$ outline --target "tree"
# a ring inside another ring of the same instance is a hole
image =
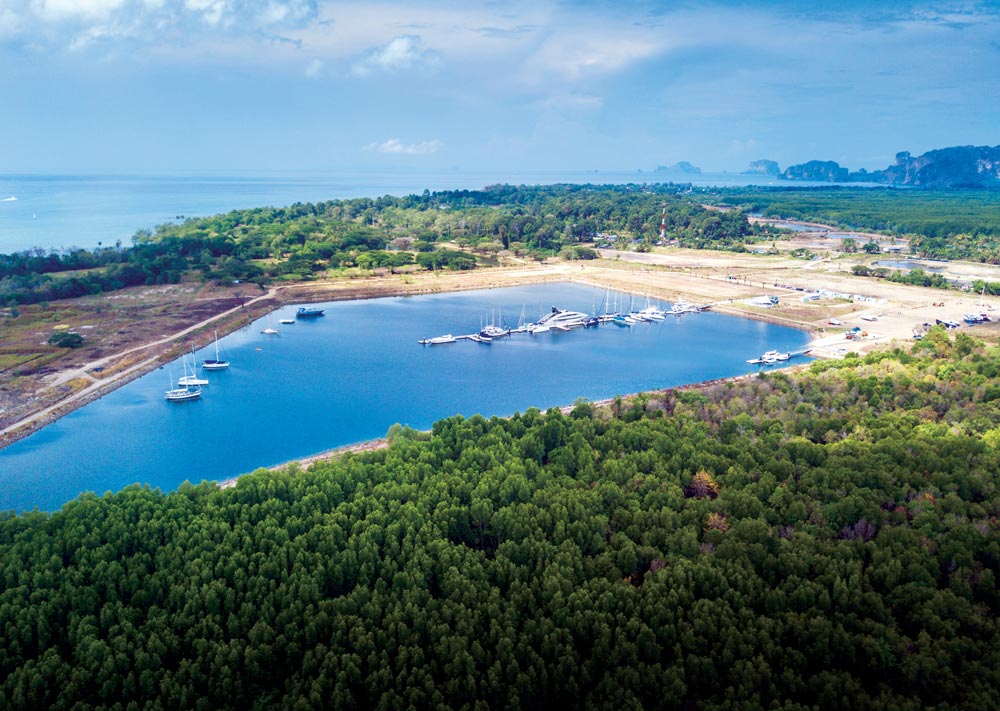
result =
[[[70,348],[79,348],[83,343],[84,339],[80,334],[73,332],[64,331],[52,334],[48,340],[49,344],[57,347]]]

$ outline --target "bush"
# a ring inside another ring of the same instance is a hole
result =
[[[83,343],[83,338],[80,334],[72,332],[61,332],[53,334],[48,340],[48,343],[54,346],[68,348],[79,348]]]

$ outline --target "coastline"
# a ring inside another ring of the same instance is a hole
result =
[[[277,472],[292,467],[306,469],[319,462],[330,461],[345,455],[381,450],[390,447],[389,439],[383,437],[342,446],[275,465],[263,467],[215,482],[218,489],[227,489],[235,487],[240,479],[264,471]],[[652,389],[594,401],[585,401],[594,408],[603,408],[611,406],[616,400],[627,402],[643,394],[663,394],[680,391],[694,391],[727,383],[733,383],[759,376],[761,371],[733,376],[713,379],[673,387]],[[794,372],[807,368],[809,364],[797,364],[780,368],[781,372]],[[575,404],[555,406],[563,415],[568,415],[577,405]],[[426,429],[423,433],[430,433]]]

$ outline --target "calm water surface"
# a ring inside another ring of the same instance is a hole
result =
[[[509,415],[533,406],[543,408],[573,403],[579,397],[595,399],[745,373],[755,368],[744,361],[770,349],[795,351],[805,346],[806,332],[709,312],[624,328],[613,326],[533,335],[519,334],[487,346],[468,341],[438,346],[418,346],[421,337],[475,332],[491,312],[515,326],[523,307],[529,321],[554,305],[593,313],[605,292],[567,283],[505,289],[330,303],[323,318],[279,326],[278,320],[295,312],[290,306],[220,341],[232,368],[207,375],[211,382],[200,401],[169,403],[162,399],[171,375],[181,375],[179,363],[151,372],[0,452],[0,510],[56,509],[83,491],[116,491],[136,481],[171,491],[184,481],[218,480],[342,445],[382,436],[396,422],[425,430],[436,420],[456,414]],[[281,333],[265,337],[259,331],[271,321]],[[198,359],[215,356],[211,348],[198,352]]]

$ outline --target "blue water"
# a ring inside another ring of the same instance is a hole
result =
[[[0,175],[0,254],[39,247],[45,249],[122,244],[129,245],[136,231],[191,217],[200,217],[241,209],[350,198],[416,194],[424,190],[477,189],[495,183],[522,184],[585,183],[615,184],[668,182],[672,180],[706,186],[734,186],[777,183],[765,177],[723,173],[679,177],[639,171],[517,171],[424,173],[395,171],[383,173],[359,172],[320,176],[82,176]]]
[[[921,269],[926,272],[935,273],[945,272],[946,267],[941,266],[935,267],[919,261],[903,260],[879,260],[875,262],[875,266],[880,266],[898,269],[908,270]]]
[[[171,377],[182,374],[179,363],[154,371],[0,451],[0,510],[56,509],[82,491],[111,492],[136,481],[171,491],[184,481],[218,480],[347,444],[383,436],[394,422],[425,430],[436,420],[456,414],[509,415],[533,406],[543,408],[573,403],[579,396],[594,400],[754,371],[744,360],[770,349],[794,351],[803,348],[808,336],[803,331],[710,312],[672,317],[661,323],[512,336],[487,346],[468,341],[438,346],[418,346],[419,338],[478,331],[482,319],[492,314],[516,325],[523,306],[530,321],[554,305],[593,313],[604,292],[568,283],[493,290],[329,303],[324,318],[278,326],[278,320],[294,313],[290,306],[220,341],[231,369],[208,374],[212,382],[199,402],[169,403],[162,398]],[[281,332],[275,337],[259,333],[271,321]],[[214,357],[214,348],[205,348],[197,358]]]

